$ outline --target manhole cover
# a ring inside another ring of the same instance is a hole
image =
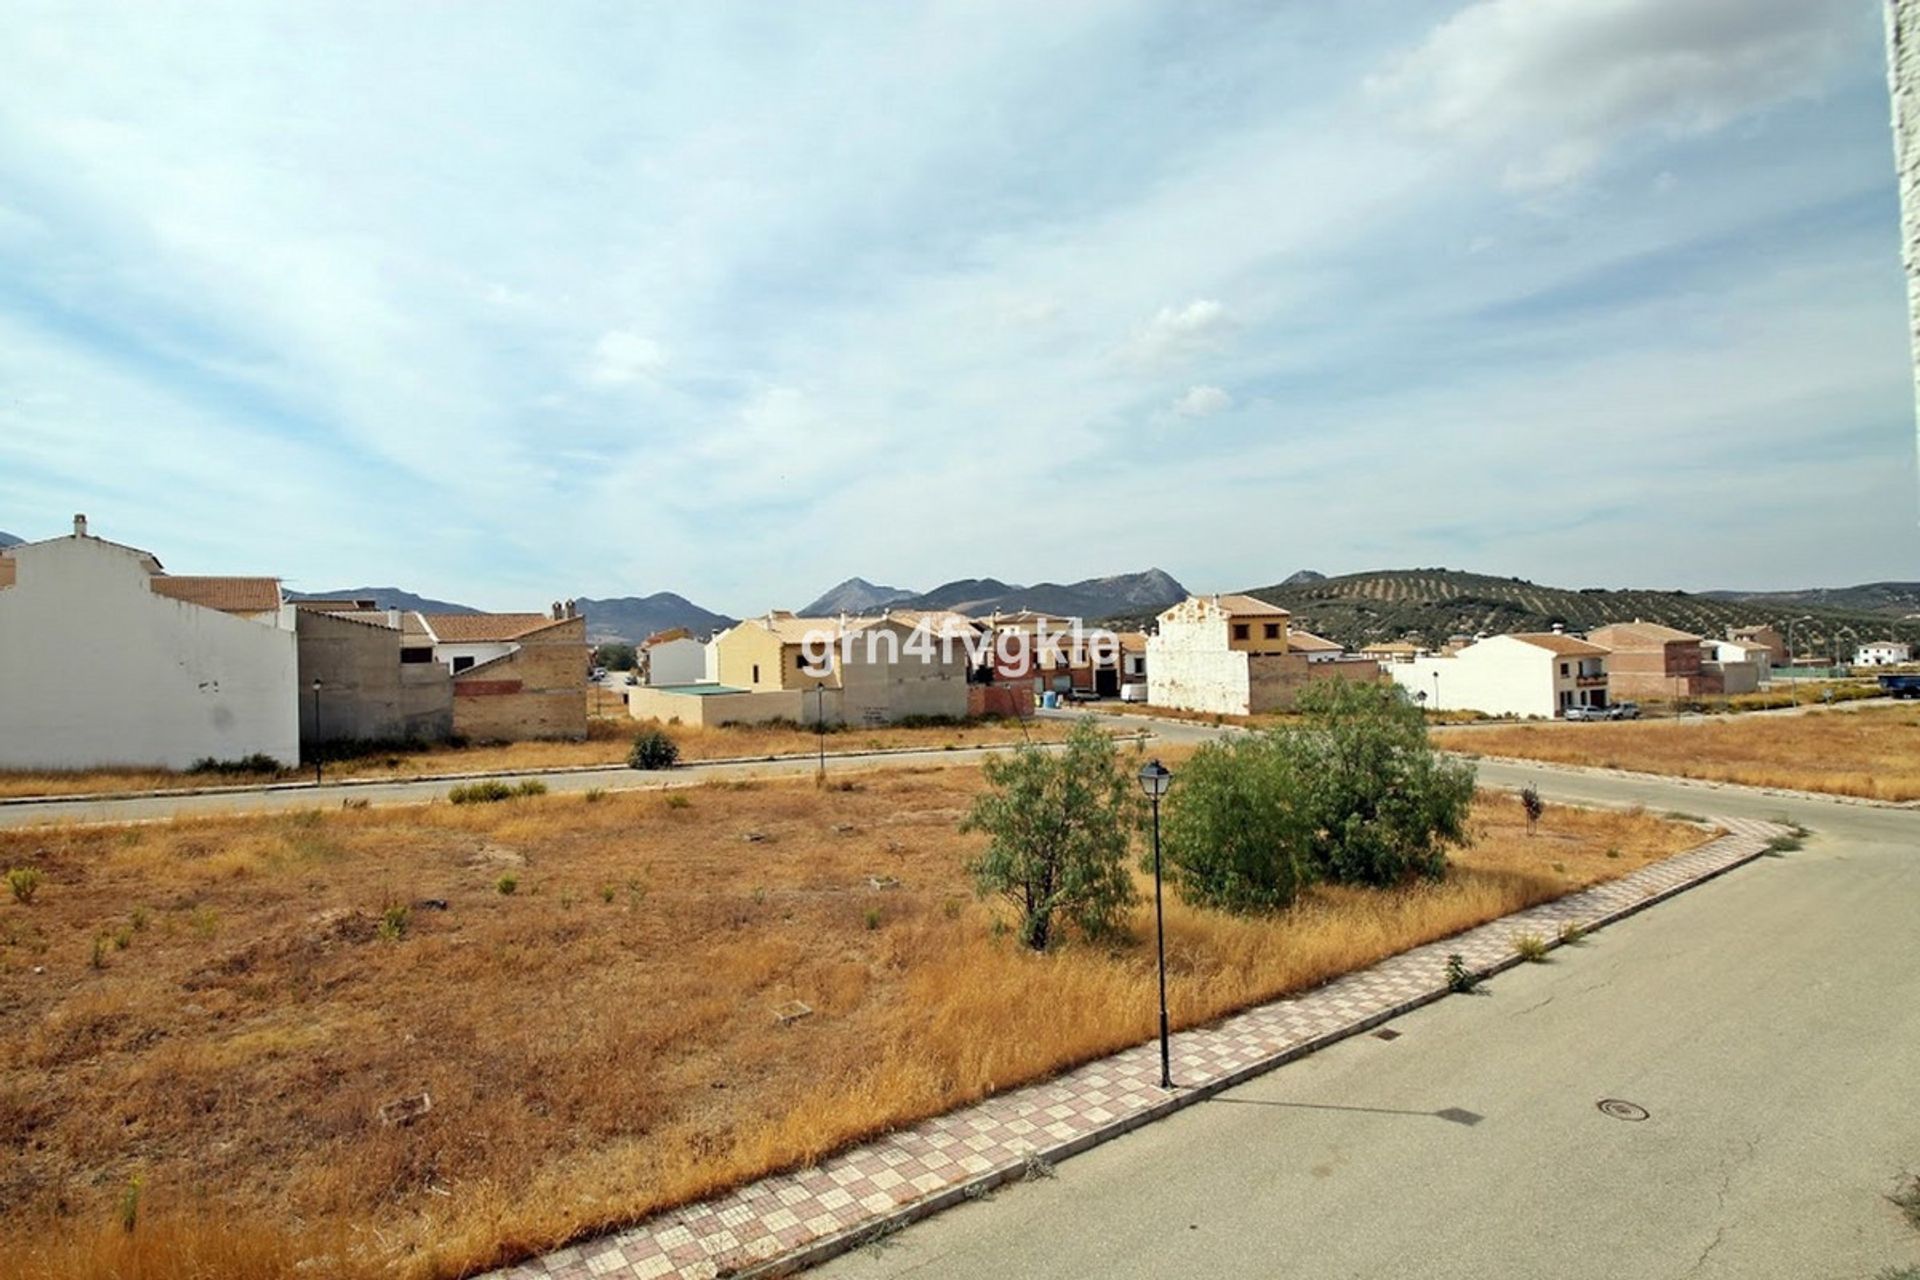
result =
[[[1638,1105],[1621,1099],[1602,1099],[1597,1104],[1598,1109],[1603,1113],[1613,1118],[1626,1121],[1646,1121],[1651,1113]]]
[[[1396,1030],[1389,1028],[1385,1028],[1373,1033],[1375,1038],[1385,1041],[1391,1041],[1400,1037],[1402,1033]]]

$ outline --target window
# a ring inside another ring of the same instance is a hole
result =
[[[1279,624],[1275,623],[1268,623],[1264,625],[1264,636],[1268,639],[1278,639],[1280,634]]]
[[[452,659],[452,672],[457,674],[472,668],[475,664],[475,658],[471,656],[458,656]]]
[[[1563,662],[1559,664],[1559,674],[1563,677],[1569,675],[1570,667],[1568,663]]]
[[[1236,640],[1248,640],[1250,632],[1249,624],[1233,624],[1233,638]]]
[[[805,653],[796,654],[796,669],[803,671],[807,670],[809,665]]]
[[[756,684],[760,683],[760,668],[759,664],[753,664],[752,669],[752,683]]]
[[[404,664],[422,664],[431,663],[433,655],[431,647],[403,647],[400,652],[400,661]]]

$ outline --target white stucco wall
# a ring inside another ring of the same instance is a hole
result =
[[[15,548],[16,585],[0,590],[0,767],[73,769],[117,765],[180,769],[207,757],[226,760],[261,752],[289,765],[298,764],[297,649],[290,608],[266,624],[151,594],[148,573],[133,552],[93,538],[64,538]]]
[[[649,646],[647,651],[649,668],[648,684],[654,687],[693,684],[707,679],[707,659],[706,646],[688,636]]]
[[[1410,662],[1385,662],[1381,667],[1411,695],[1425,693],[1425,707],[1437,710],[1473,710],[1492,715],[1552,717],[1558,713],[1558,657],[1546,649],[1504,636],[1495,636],[1464,648],[1454,657],[1425,656]]]
[[[1150,705],[1207,713],[1241,715],[1248,714],[1250,687],[1248,655],[1224,649],[1201,649],[1187,646],[1184,635],[1167,636],[1164,630],[1147,640],[1147,692]]]
[[[457,643],[438,643],[433,646],[434,660],[453,670],[457,658],[471,658],[474,667],[512,653],[521,646],[511,642],[461,642]],[[464,663],[459,669],[467,669]]]

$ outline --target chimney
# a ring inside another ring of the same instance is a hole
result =
[[[1556,635],[1564,634],[1564,624],[1557,622],[1552,625],[1552,633]]]
[[[73,532],[75,537],[84,537],[88,536],[87,516],[82,513],[76,513],[73,518]]]

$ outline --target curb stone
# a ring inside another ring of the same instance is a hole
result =
[[[1574,922],[1587,932],[1614,923],[1760,857],[1789,827],[1750,819],[1715,818],[1727,834],[1621,877],[1401,953],[1315,988],[1174,1035],[1175,1080],[1190,1082],[1169,1095],[1158,1088],[1158,1042],[1148,1042],[847,1149],[811,1167],[777,1174],[700,1203],[661,1212],[629,1228],[580,1242],[491,1274],[489,1280],[578,1280],[784,1276],[828,1260],[1025,1175],[1037,1160],[1052,1165],[1448,995],[1444,958],[1458,952],[1472,973],[1485,978],[1522,963],[1511,939],[1529,925],[1557,949],[1561,927]]]

